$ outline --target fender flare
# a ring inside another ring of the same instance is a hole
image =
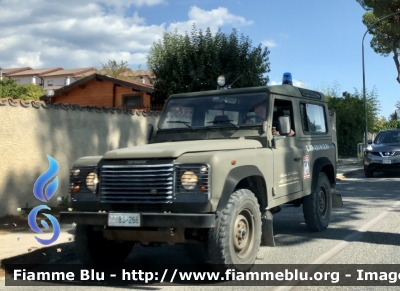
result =
[[[217,208],[217,212],[220,212],[227,204],[231,195],[234,191],[238,183],[244,178],[254,176],[258,176],[262,177],[265,182],[264,176],[259,169],[255,166],[249,165],[237,167],[231,170],[228,174],[226,178],[225,182],[220,198]],[[265,201],[267,201],[267,197],[265,197]]]
[[[326,166],[331,166],[331,171],[328,172],[327,175],[330,182],[336,183],[336,172],[334,167],[332,163],[329,159],[325,157],[321,157],[316,160],[313,165],[312,174],[311,193],[313,192],[316,186],[318,181],[319,173],[320,173],[322,168]]]

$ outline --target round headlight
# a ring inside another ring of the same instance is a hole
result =
[[[97,187],[99,183],[99,179],[97,173],[93,172],[92,172],[88,174],[86,178],[86,185],[88,189],[94,193],[98,192],[97,191]]]
[[[186,171],[182,174],[181,179],[182,187],[187,190],[191,190],[195,188],[197,184],[198,180],[198,179],[195,173],[191,171]]]
[[[217,82],[218,86],[223,87],[225,84],[225,76],[221,75],[217,78]]]

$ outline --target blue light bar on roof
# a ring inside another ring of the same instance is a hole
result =
[[[293,85],[292,80],[292,76],[290,72],[287,72],[283,74],[283,77],[282,84],[286,84]]]

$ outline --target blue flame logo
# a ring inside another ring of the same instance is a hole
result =
[[[59,169],[59,165],[51,156],[47,155],[49,162],[49,166],[48,170],[39,177],[35,182],[33,190],[34,196],[38,199],[43,202],[48,202],[52,198],[56,191],[58,186],[58,177],[55,177],[52,182],[51,180],[57,173]],[[49,214],[41,213],[49,219],[53,227],[53,236],[49,239],[42,239],[35,236],[35,239],[40,243],[44,245],[48,245],[56,241],[60,234],[60,226],[56,218]],[[33,231],[37,233],[44,234],[37,224],[36,219],[39,211],[43,209],[51,210],[52,209],[45,205],[39,205],[31,210],[28,216],[28,223],[30,227]],[[44,220],[41,220],[41,224],[44,228],[48,229],[49,227],[48,223]]]
[[[51,156],[47,155],[49,162],[49,167],[47,171],[40,176],[39,177],[36,181],[34,185],[33,192],[35,197],[41,201],[43,202],[47,202],[49,201],[56,191],[58,186],[58,177],[55,178],[52,182],[48,184],[46,188],[45,189],[45,184],[49,182],[53,176],[57,173],[59,169],[59,165],[58,164]],[[43,190],[45,190],[45,194],[44,195]]]
[[[44,245],[48,245],[56,241],[58,238],[60,234],[60,226],[56,218],[52,215],[43,213],[50,221],[52,223],[53,229],[53,236],[49,239],[47,240],[39,238],[35,235],[35,239],[40,243]],[[28,216],[28,223],[31,229],[37,233],[43,234],[44,233],[39,227],[37,224],[36,219],[37,215],[40,210],[45,209],[51,210],[48,206],[44,205],[40,205],[32,209]],[[41,223],[44,228],[48,229],[49,227],[48,223],[44,220],[41,220]]]

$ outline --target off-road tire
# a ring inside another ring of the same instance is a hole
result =
[[[208,240],[208,251],[211,264],[218,268],[231,268],[242,271],[247,271],[253,266],[259,250],[261,239],[261,218],[260,207],[254,194],[250,190],[242,189],[234,192],[231,196],[226,206],[218,215],[215,227],[210,229]]]
[[[313,192],[309,195],[303,198],[303,212],[306,224],[308,228],[312,231],[320,232],[326,229],[329,225],[332,208],[332,197],[330,189],[330,184],[326,174],[321,172],[319,175],[316,187]]]
[[[366,178],[372,178],[374,173],[374,171],[372,170],[370,170],[365,167],[364,168],[364,174]]]
[[[129,242],[119,243],[104,238],[102,231],[94,231],[92,226],[88,225],[77,225],[75,235],[75,246],[78,257],[83,264],[119,264],[123,262],[132,250],[133,243]]]

